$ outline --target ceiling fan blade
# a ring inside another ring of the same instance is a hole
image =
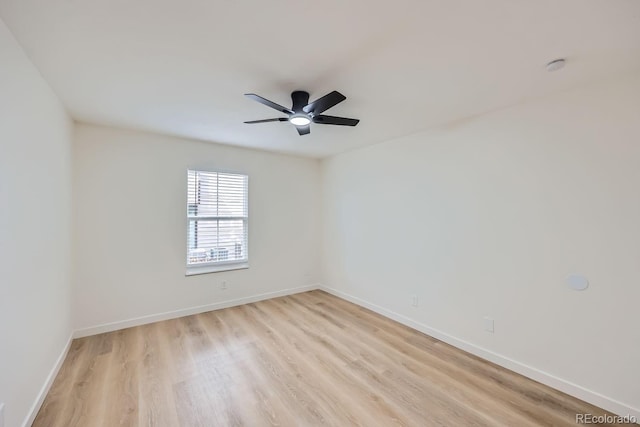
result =
[[[346,99],[346,97],[337,91],[334,91],[310,103],[303,108],[303,112],[310,113],[319,114],[336,105]]]
[[[250,121],[245,121],[244,123],[248,124],[263,123],[269,122],[273,122],[280,121],[278,122],[288,121],[288,119],[286,118],[274,118],[270,119],[266,119]]]
[[[296,126],[297,132],[298,130],[299,135],[305,135],[310,133],[310,126],[308,125],[304,126]]]
[[[258,102],[262,104],[287,114],[291,114],[295,113],[292,110],[275,103],[264,98],[258,95],[250,93],[251,94],[245,94],[245,96]]]
[[[359,119],[346,118],[324,115],[318,115],[313,118],[313,122],[319,124],[343,125],[344,126],[355,126],[359,123]]]

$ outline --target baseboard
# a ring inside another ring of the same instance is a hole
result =
[[[533,367],[519,362],[443,332],[411,319],[398,313],[336,289],[321,285],[318,288],[338,297],[373,311],[377,313],[442,341],[453,346],[529,378],[618,415],[623,416],[634,416],[640,420],[640,409],[634,407],[585,388]]]
[[[182,309],[139,317],[126,320],[108,323],[81,329],[75,331],[73,337],[78,338],[109,332],[175,318],[241,305],[269,299],[318,289],[319,285],[315,284],[293,288],[290,288],[272,292],[209,304]]]
[[[61,352],[47,378],[29,412],[23,423],[23,427],[28,427],[32,425],[50,389],[66,357],[71,345],[73,338],[73,334],[70,334],[66,344]]]

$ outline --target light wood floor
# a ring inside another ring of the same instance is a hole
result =
[[[575,426],[575,413],[604,414],[602,410],[468,354],[367,310],[320,291],[305,293],[79,339],[75,341],[33,425],[50,427],[133,426],[312,426],[316,425],[409,426]]]

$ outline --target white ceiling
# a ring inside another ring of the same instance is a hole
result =
[[[76,120],[146,130],[228,144],[320,157],[393,138],[598,80],[640,70],[640,0],[322,0],[0,0],[0,15]],[[325,113],[362,119],[356,128],[312,124],[312,134],[301,138],[289,123],[243,124],[244,120],[278,117],[279,113],[242,96],[249,91],[290,107],[290,91],[298,89],[308,90],[312,100],[337,89],[348,99]],[[567,67],[558,73],[546,73],[544,63],[559,57],[567,57]]]

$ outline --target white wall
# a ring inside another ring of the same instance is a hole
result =
[[[80,124],[76,128],[74,142],[74,240],[76,249],[74,277],[76,326],[81,329],[109,323],[313,284],[318,282],[320,243],[320,167],[318,161],[153,134]],[[188,168],[233,171],[249,174],[249,269],[185,277],[186,237],[186,172]],[[221,290],[219,285],[222,280],[228,281],[228,290]]]
[[[452,125],[336,156],[323,162],[323,274],[326,285],[478,346],[635,408],[640,408],[640,322],[637,311],[640,298],[640,77],[539,100]],[[585,274],[592,284],[585,292],[570,291],[563,283],[569,273]],[[495,318],[495,334],[483,332],[482,316]],[[419,296],[419,307],[411,307],[411,295]]]
[[[4,24],[0,22],[0,402],[5,402],[6,427],[19,426],[29,413],[58,358],[67,344],[71,331],[70,317],[71,167],[71,122],[62,106],[24,54]]]

